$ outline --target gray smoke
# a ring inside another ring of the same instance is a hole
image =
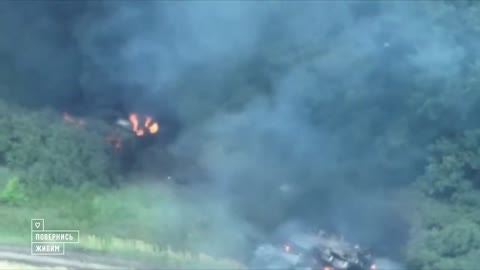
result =
[[[407,268],[399,263],[385,258],[380,258],[376,260],[376,269],[381,270],[406,270]]]
[[[230,206],[233,213],[267,231],[293,220],[299,220],[312,226],[323,226],[360,241],[390,250],[405,241],[406,223],[402,214],[405,209],[397,189],[411,182],[416,174],[415,165],[424,150],[416,144],[429,139],[429,134],[419,133],[417,137],[409,137],[402,128],[405,120],[404,111],[419,82],[433,86],[443,84],[446,76],[460,76],[467,54],[464,47],[458,47],[456,38],[462,33],[456,26],[458,15],[444,5],[425,2],[395,1],[374,2],[360,1],[257,2],[247,1],[203,2],[197,1],[167,2],[161,1],[123,2],[90,2],[77,6],[78,14],[70,18],[69,31],[56,33],[57,26],[48,15],[52,8],[39,4],[32,8],[34,26],[26,26],[23,17],[4,12],[3,20],[34,34],[16,41],[26,47],[35,40],[44,40],[33,48],[7,48],[5,40],[0,46],[2,51],[14,52],[20,69],[34,70],[40,79],[47,74],[56,74],[42,92],[57,98],[70,85],[75,85],[96,102],[122,96],[133,107],[154,99],[154,107],[169,107],[179,116],[184,127],[177,141],[170,149],[173,155],[193,157],[211,181],[207,190]],[[70,46],[60,46],[63,35],[68,37]],[[452,109],[461,110],[460,105],[452,100]],[[434,93],[448,97],[452,93]]]

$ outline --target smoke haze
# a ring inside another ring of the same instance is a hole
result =
[[[399,248],[406,239],[408,226],[404,214],[409,208],[399,193],[418,173],[419,158],[423,153],[422,143],[431,139],[433,135],[421,130],[413,136],[400,128],[406,120],[404,113],[414,96],[419,79],[433,86],[444,83],[447,76],[459,76],[466,64],[467,52],[456,43],[465,34],[457,26],[460,15],[440,5],[431,13],[431,3],[403,1],[362,2],[352,1],[259,2],[213,1],[125,1],[41,3],[25,2],[20,4],[5,1],[0,9],[0,30],[5,36],[0,43],[0,54],[8,59],[1,69],[13,70],[23,83],[5,97],[36,106],[70,107],[81,97],[84,103],[75,106],[110,106],[119,102],[132,109],[143,108],[160,113],[169,113],[178,117],[182,127],[176,141],[168,147],[172,155],[198,160],[199,167],[209,180],[206,187],[198,188],[225,204],[231,214],[246,224],[253,224],[263,234],[293,220],[316,227],[324,227],[388,253],[398,255]],[[468,110],[452,99],[451,110],[460,113]],[[434,93],[447,98],[451,93]]]

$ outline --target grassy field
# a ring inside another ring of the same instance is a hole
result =
[[[0,198],[2,202],[0,206],[0,244],[30,245],[30,219],[35,218],[45,218],[45,229],[80,230],[80,244],[67,244],[66,250],[94,251],[101,254],[112,255],[155,262],[164,267],[210,269],[243,269],[243,265],[236,261],[225,258],[224,254],[203,252],[206,242],[210,243],[208,251],[222,250],[227,251],[237,247],[236,240],[232,236],[229,224],[233,228],[233,223],[222,209],[215,204],[191,199],[165,184],[139,184],[124,186],[120,188],[105,190],[97,188],[87,187],[74,191],[63,188],[53,188],[46,194],[31,194],[23,190],[21,186],[16,184],[14,175],[4,168],[0,170]]]

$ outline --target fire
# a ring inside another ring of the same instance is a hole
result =
[[[377,268],[375,264],[372,264],[370,268],[370,270],[376,270]]]
[[[116,149],[121,149],[122,147],[122,139],[117,136],[113,135],[109,135],[105,137],[105,140],[109,143]]]
[[[151,116],[140,116],[134,113],[129,113],[128,121],[123,119],[118,120],[116,124],[117,124],[125,128],[129,128],[138,136],[143,136],[146,134],[156,134],[159,130],[159,123],[155,122]],[[105,136],[105,140],[116,149],[120,149],[123,147],[123,143],[121,137],[116,134],[109,134]],[[68,122],[73,124],[77,127],[86,127],[86,121],[83,119],[75,117],[70,114],[65,112],[63,115],[63,119]]]
[[[147,132],[151,134],[154,134],[158,132],[159,128],[159,127],[158,123],[154,122],[152,118],[153,117],[147,116],[143,117],[139,117],[138,114],[132,113],[130,113],[128,118],[131,125],[132,131],[138,136],[142,136]],[[140,121],[143,120],[145,121]]]
[[[284,244],[283,247],[284,247],[284,251],[288,253],[289,252],[291,251],[291,246],[287,244]]]
[[[85,126],[85,121],[82,119],[74,117],[71,115],[67,113],[64,113],[63,115],[63,119],[68,122],[75,124],[77,127],[81,127]]]
[[[85,127],[86,125],[86,121],[80,118],[72,116],[71,114],[65,112],[64,114],[63,112],[63,118],[65,121],[73,124],[77,127]],[[123,144],[122,145],[122,141],[120,137],[115,135],[116,134],[110,135],[105,136],[105,140],[110,144],[116,149],[121,149]]]

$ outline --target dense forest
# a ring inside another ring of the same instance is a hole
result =
[[[381,256],[401,262],[407,269],[474,269],[480,253],[480,21],[480,5],[475,1],[388,1],[222,2],[131,2],[29,1],[0,3],[0,55],[3,60],[0,64],[0,161],[9,172],[0,195],[2,207],[21,209],[42,205],[53,219],[83,221],[78,227],[96,234],[125,238],[123,234],[107,230],[107,216],[129,223],[132,218],[142,220],[142,239],[184,250],[231,257],[248,254],[251,242],[268,240],[269,233],[291,222],[321,227],[372,247]],[[98,113],[120,106],[132,111],[143,111],[157,115],[161,127],[171,130],[168,140],[158,140],[140,148],[136,138],[124,138],[129,151],[121,154],[103,139],[111,128]],[[142,192],[155,190],[165,176],[182,179],[182,184],[159,189],[161,194],[148,196]],[[82,128],[62,120],[65,111],[88,120],[88,127]],[[59,211],[54,204],[74,196],[78,203]],[[120,195],[129,207],[123,210],[114,197]],[[8,220],[31,219],[28,215]],[[166,230],[156,226],[160,220]]]

